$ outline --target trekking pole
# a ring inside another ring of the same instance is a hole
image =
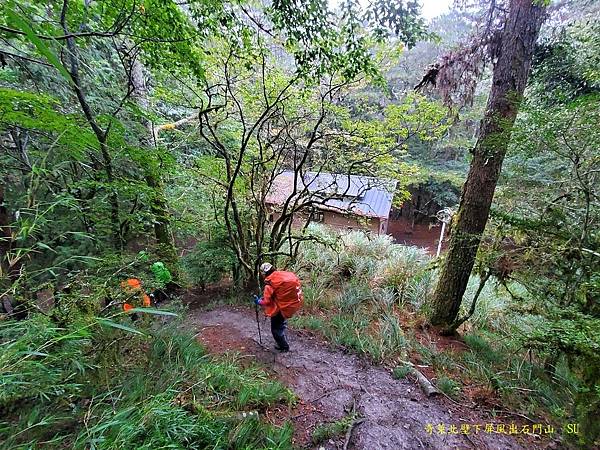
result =
[[[262,341],[260,324],[259,317],[258,305],[255,302],[255,307],[256,319],[258,330],[259,338],[259,342],[262,346]]]

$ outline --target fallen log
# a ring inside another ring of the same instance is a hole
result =
[[[425,394],[429,397],[436,395],[440,395],[442,393],[420,372],[416,368],[412,367],[411,372],[416,378],[419,385]]]
[[[408,361],[400,361],[405,365],[410,367],[410,373],[414,375],[420,387],[427,396],[430,397],[436,395],[441,395],[442,393],[437,389],[433,383],[424,376],[415,366],[412,362]]]

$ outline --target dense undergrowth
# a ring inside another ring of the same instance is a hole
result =
[[[488,408],[491,412],[512,411],[558,425],[586,419],[578,414],[574,400],[584,388],[563,358],[558,358],[550,371],[545,367],[546,353],[530,346],[530,335],[545,323],[543,318],[533,314],[523,314],[517,309],[513,299],[503,287],[490,282],[483,288],[474,314],[459,330],[461,336],[457,346],[437,345],[438,334],[427,328],[428,300],[436,281],[436,262],[421,249],[393,244],[389,236],[370,237],[360,232],[338,235],[333,231],[315,227],[311,230],[319,239],[305,245],[294,267],[305,281],[303,289],[306,305],[302,314],[292,320],[293,325],[317,331],[330,341],[391,367],[396,377],[408,376],[406,365],[410,361],[423,365],[435,384],[446,394],[456,399],[468,399]],[[465,298],[472,299],[479,284],[479,277],[472,276]],[[513,295],[521,289],[515,282],[510,288]]]
[[[89,301],[71,303],[70,307],[54,308],[51,314],[34,313],[24,320],[0,320],[0,449],[50,448],[111,449],[117,448],[138,449],[175,448],[220,449],[291,448],[291,424],[275,427],[261,421],[261,413],[273,404],[294,402],[293,394],[282,385],[269,379],[267,373],[257,367],[240,367],[235,355],[210,357],[192,336],[178,329],[179,319],[162,310],[150,309],[148,313],[139,313],[136,321],[116,307],[102,311],[99,307],[91,307],[93,292],[102,292],[102,285],[93,287],[84,282],[70,294],[81,298],[84,291]]]

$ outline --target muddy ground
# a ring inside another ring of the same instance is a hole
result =
[[[346,435],[315,445],[311,443],[311,437],[316,425],[335,421],[347,415],[354,408],[358,416],[364,420],[353,428],[347,449],[511,449],[551,448],[557,445],[532,435],[492,433],[484,431],[486,423],[509,424],[514,420],[500,417],[493,418],[443,397],[426,397],[415,382],[409,378],[398,380],[393,378],[389,369],[373,366],[357,356],[331,346],[312,333],[295,330],[287,331],[292,350],[284,355],[274,351],[267,320],[261,319],[264,346],[259,345],[254,310],[250,308],[220,307],[209,311],[191,308],[184,326],[194,329],[199,339],[212,353],[237,352],[243,355],[243,360],[255,360],[266,368],[273,376],[293,390],[300,401],[292,407],[280,406],[263,413],[272,422],[278,424],[290,419],[295,426],[294,443],[301,448],[344,449]],[[443,424],[447,431],[442,434],[438,432],[438,424]],[[468,434],[461,433],[461,425],[469,425]],[[480,425],[481,429],[476,433],[473,425]],[[449,432],[451,426],[456,427],[456,432]],[[434,428],[428,431],[428,423]]]

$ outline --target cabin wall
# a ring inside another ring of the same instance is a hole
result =
[[[324,224],[342,230],[361,230],[370,231],[375,234],[379,234],[380,230],[380,223],[378,218],[363,218],[365,217],[358,218],[354,216],[338,213],[331,211],[324,211]]]
[[[369,231],[375,234],[387,234],[387,219],[371,218],[360,217],[339,213],[332,211],[322,211],[322,221],[312,221],[315,223],[320,223],[341,230],[360,230]],[[297,228],[302,227],[305,223],[307,217],[303,214],[297,214],[293,221],[293,227]],[[276,221],[281,215],[277,212],[273,211],[271,221]]]

